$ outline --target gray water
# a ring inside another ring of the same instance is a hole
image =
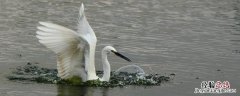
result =
[[[239,63],[240,59],[240,0],[84,0],[86,15],[90,24],[94,30],[98,39],[96,59],[96,65],[97,69],[101,70],[100,50],[107,45],[111,45],[124,54],[132,59],[132,63],[127,62],[114,56],[110,56],[110,61],[112,70],[116,70],[121,67],[126,65],[133,64],[139,65],[144,69],[146,73],[152,74],[156,73],[165,74],[177,74],[172,81],[165,83],[160,86],[147,87],[141,86],[131,86],[111,88],[103,88],[64,86],[52,84],[42,84],[31,82],[15,82],[7,80],[6,76],[12,73],[10,71],[18,66],[23,66],[28,62],[37,63],[41,66],[49,68],[56,68],[56,59],[55,54],[40,44],[35,36],[36,27],[39,21],[49,21],[66,26],[72,29],[76,29],[78,9],[82,1],[76,0],[0,0],[0,80],[0,96],[161,96],[176,96],[213,95],[217,96],[222,95],[234,96],[239,95],[240,83],[240,67]],[[211,81],[229,81],[232,89],[237,89],[237,93],[221,94],[194,94],[194,88],[199,88],[202,81]]]

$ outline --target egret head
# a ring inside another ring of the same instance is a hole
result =
[[[119,53],[114,47],[110,46],[106,46],[104,49],[107,54],[113,53],[117,56],[120,57],[125,60],[131,62],[131,60],[125,56]]]

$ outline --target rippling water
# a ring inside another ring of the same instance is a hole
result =
[[[163,84],[162,86],[148,87],[142,87],[130,86],[122,88],[87,88],[68,86],[63,86],[51,84],[39,84],[28,82],[11,82],[4,77],[10,73],[11,69],[16,68],[16,66],[23,65],[29,62],[37,63],[41,66],[52,68],[56,68],[55,54],[40,44],[35,36],[36,27],[38,21],[49,21],[66,26],[72,29],[76,29],[77,18],[78,14],[78,9],[82,1],[76,0],[0,0],[0,59],[0,96],[66,96],[114,96],[144,96],[148,95],[155,96],[163,95],[168,96],[185,96],[200,95],[193,93],[195,88],[199,88],[202,81],[217,80],[230,82],[232,88],[240,90],[240,67],[239,63],[240,59],[240,0],[82,0],[85,4],[87,17],[90,24],[93,28],[96,34],[98,39],[96,59],[96,67],[101,70],[100,50],[106,45],[114,45],[118,50],[132,59],[132,63],[140,66],[148,73],[157,73],[176,74],[174,80],[170,83]],[[111,55],[110,61],[113,71],[130,63],[128,63]],[[226,94],[229,96],[234,96],[237,94]]]

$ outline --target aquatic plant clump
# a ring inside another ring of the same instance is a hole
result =
[[[35,64],[28,63],[27,65],[18,67],[12,72],[12,74],[7,77],[9,80],[26,81],[31,81],[41,83],[63,84],[70,85],[86,86],[103,87],[112,87],[130,85],[145,85],[150,86],[159,85],[163,82],[169,81],[171,78],[167,76],[162,76],[158,74],[146,74],[138,73],[118,72],[111,72],[111,77],[109,82],[103,82],[99,80],[93,80],[85,82],[82,82],[80,77],[73,77],[69,79],[65,80],[62,79],[57,76],[57,70],[55,69],[42,68],[38,66]],[[101,71],[97,71],[97,75],[101,76],[104,73]]]

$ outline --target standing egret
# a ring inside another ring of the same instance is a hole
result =
[[[100,78],[96,75],[95,66],[95,49],[97,40],[94,32],[87,20],[84,13],[84,5],[82,4],[79,11],[78,26],[77,32],[62,26],[56,24],[45,22],[39,22],[40,26],[37,27],[38,31],[36,36],[39,40],[39,42],[56,53],[57,55],[57,64],[58,76],[62,78],[63,79],[68,79],[74,76],[80,77],[84,82],[88,80],[94,80],[98,79],[101,81],[109,81],[110,77],[110,65],[107,58],[107,54],[113,53],[118,56],[130,62],[131,60],[116,51],[116,49],[111,46],[107,46],[103,48],[102,53],[102,59],[103,69],[104,73],[102,78]]]

